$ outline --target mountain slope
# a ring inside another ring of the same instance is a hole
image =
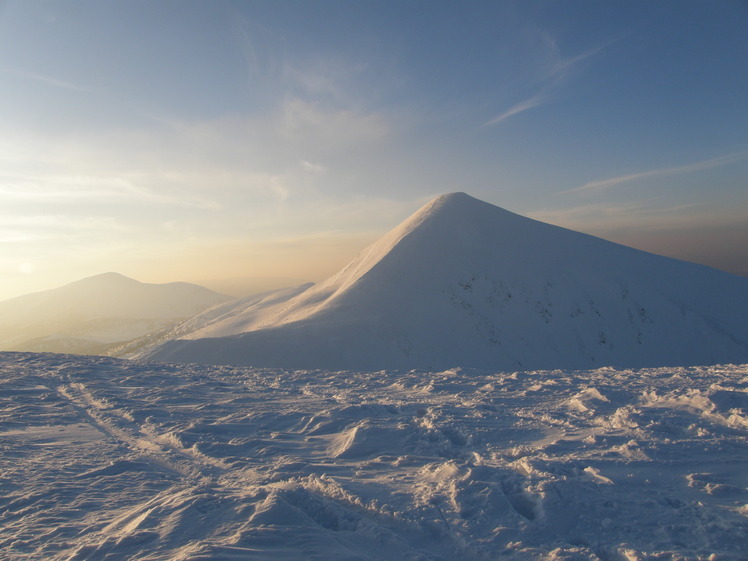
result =
[[[363,252],[338,274],[284,303],[268,307],[239,333],[208,339],[210,328],[203,328],[199,339],[170,341],[147,354],[149,359],[304,368],[350,369],[407,368],[446,368],[458,365],[501,369],[586,368],[607,365],[626,367],[746,362],[748,355],[748,281],[720,271],[635,250],[580,233],[528,219],[458,192],[436,198]]]
[[[237,300],[231,300],[214,306],[177,324],[172,324],[164,329],[150,332],[143,336],[109,349],[108,355],[124,358],[138,357],[148,350],[152,349],[166,341],[182,338],[219,337],[240,333],[250,330],[269,308],[276,307],[311,287],[314,283],[308,283],[296,287],[280,289],[253,295]]]
[[[141,336],[148,332],[160,329],[194,315],[211,306],[226,301],[229,297],[199,286],[187,283],[149,284],[140,282],[117,273],[106,273],[77,281],[55,289],[31,294],[0,302],[0,350],[22,350],[85,353],[103,353],[112,345]]]

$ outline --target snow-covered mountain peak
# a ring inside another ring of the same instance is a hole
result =
[[[415,217],[419,217],[422,222],[428,219],[436,219],[458,221],[468,219],[474,219],[481,215],[488,216],[484,213],[493,213],[494,217],[497,213],[514,214],[504,209],[475,198],[463,192],[455,192],[436,196],[411,216]]]
[[[517,220],[535,222],[460,192],[436,196],[400,224],[364,250],[341,271],[292,300],[272,314],[268,314],[259,325],[263,327],[299,321],[328,309],[351,303],[356,300],[365,301],[382,287],[402,276],[417,278],[430,275],[429,270],[436,267],[446,271],[464,259],[482,261],[491,256],[485,252],[492,249],[485,244],[503,227],[510,231]],[[507,220],[513,224],[502,224]]]
[[[109,282],[114,283],[116,282],[130,284],[136,284],[139,282],[118,272],[111,272],[111,271],[84,278],[75,283],[94,283]]]
[[[656,366],[707,364],[748,361],[748,280],[716,270],[651,254],[521,216],[458,192],[437,197],[366,249],[337,274],[287,300],[260,310],[251,310],[251,321],[234,323],[242,330],[226,331],[226,322],[213,334],[207,325],[195,336],[220,338],[167,342],[151,356],[161,359],[304,368],[449,368],[457,365],[505,369],[589,368],[599,366]]]
[[[513,221],[522,217],[501,208],[477,199],[462,192],[456,192],[438,196],[429,201],[381,240],[395,241],[413,233],[423,231],[424,235],[432,237],[463,231],[483,231],[494,229],[498,222],[506,220]]]

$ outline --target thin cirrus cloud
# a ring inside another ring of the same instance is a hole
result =
[[[77,203],[84,200],[88,206],[95,203],[110,204],[134,203],[172,205],[218,210],[217,203],[204,197],[187,197],[180,193],[171,195],[148,188],[130,179],[123,177],[101,176],[81,174],[75,175],[41,175],[12,176],[13,182],[1,181],[8,179],[8,175],[1,176],[0,195],[7,202],[41,202],[50,204],[59,203]]]
[[[42,135],[0,136],[3,170],[0,174],[0,193],[6,201],[62,202],[84,200],[88,203],[151,203],[215,210],[250,200],[255,203],[271,194],[274,201],[287,199],[293,183],[290,179],[302,171],[309,177],[324,175],[330,168],[318,160],[326,155],[339,156],[347,151],[379,142],[390,133],[390,122],[380,114],[339,108],[293,98],[284,100],[273,114],[266,116],[231,116],[212,120],[175,122],[170,125],[74,136],[63,143],[52,137]],[[39,154],[45,154],[43,169],[39,169]]]
[[[565,191],[567,193],[586,193],[603,191],[617,186],[623,184],[648,178],[672,176],[696,172],[710,169],[726,165],[748,159],[748,151],[744,151],[736,153],[729,154],[681,166],[660,168],[631,174],[617,176],[601,180],[593,181],[572,189]]]
[[[306,170],[316,174],[322,174],[327,171],[326,167],[320,164],[312,162],[305,160],[301,160],[300,163],[302,167]]]
[[[286,139],[293,139],[294,144],[311,144],[318,148],[336,148],[380,140],[390,133],[390,125],[384,117],[376,113],[363,113],[347,109],[327,108],[300,98],[296,98],[287,101],[282,108],[282,118],[279,129],[282,136]]]
[[[3,67],[0,71],[4,73],[39,82],[59,88],[69,90],[80,92],[92,92],[91,88],[64,80],[55,77],[37,73],[25,71],[21,71],[10,67]]]
[[[543,104],[547,101],[548,96],[541,93],[539,93],[523,101],[516,104],[504,112],[485,123],[483,126],[486,127],[498,124],[512,116],[519,114]]]
[[[558,88],[571,74],[575,68],[583,61],[597,54],[614,42],[613,40],[572,57],[564,58],[560,56],[559,49],[555,41],[548,34],[543,34],[543,41],[547,48],[550,57],[554,60],[541,79],[542,86],[539,92],[515,104],[508,109],[486,122],[481,127],[487,127],[496,125],[511,117],[522,113],[547,103],[552,100],[552,92]]]
[[[683,226],[695,218],[714,217],[700,205],[686,204],[667,207],[655,207],[652,200],[643,200],[617,203],[609,202],[584,204],[573,208],[540,210],[529,213],[532,218],[542,221],[584,231],[605,232],[626,230],[632,227],[632,219],[637,229],[664,229]]]

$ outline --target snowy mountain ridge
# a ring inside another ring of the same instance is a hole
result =
[[[83,279],[55,289],[30,294],[0,302],[0,350],[22,350],[102,354],[113,345],[159,330],[190,317],[213,305],[226,301],[229,297],[194,284],[180,282],[161,284],[143,283],[118,273],[110,272]]]
[[[295,295],[288,291],[260,309],[245,306],[241,311],[226,310],[222,317],[198,318],[175,339],[141,353],[139,357],[166,361],[241,364],[269,367],[346,369],[475,367],[498,369],[592,368],[607,365],[630,367],[748,362],[748,280],[705,267],[643,252],[591,236],[526,218],[458,192],[435,198],[367,249],[336,275]]]

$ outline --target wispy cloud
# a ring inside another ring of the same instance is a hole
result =
[[[611,40],[601,45],[594,47],[579,54],[578,55],[566,58],[559,58],[553,66],[550,77],[557,80],[565,78],[578,64],[602,51],[611,45],[616,40]]]
[[[744,151],[713,158],[681,166],[660,168],[631,174],[617,176],[601,180],[593,181],[572,189],[565,191],[566,193],[583,192],[593,192],[605,190],[621,184],[648,178],[679,175],[701,171],[729,164],[735,162],[743,160],[748,158],[748,151]]]
[[[514,105],[507,110],[482,125],[485,127],[495,125],[513,116],[526,111],[543,104],[545,101],[547,96],[542,93],[539,93],[531,97]]]
[[[301,160],[300,163],[302,167],[306,170],[316,174],[321,174],[327,172],[326,167],[320,164],[311,162],[306,160]]]
[[[51,213],[67,216],[112,216],[145,232],[160,228],[165,219],[190,225],[191,235],[211,239],[224,236],[256,235],[264,229],[271,233],[304,215],[310,198],[341,194],[332,170],[339,170],[350,151],[374,148],[390,133],[391,124],[383,115],[338,108],[293,98],[283,100],[276,112],[263,115],[232,115],[204,121],[177,121],[161,126],[78,134],[60,138],[27,131],[3,131],[0,135],[0,197],[8,211],[21,215]],[[221,211],[221,220],[216,224],[215,213]],[[319,221],[309,226],[319,228]]]
[[[541,36],[551,62],[543,72],[539,80],[540,84],[539,91],[527,98],[513,105],[506,110],[486,122],[481,126],[486,127],[496,125],[511,117],[547,103],[552,99],[552,92],[561,85],[581,62],[597,54],[609,46],[613,41],[607,42],[571,57],[562,57],[558,46],[551,36],[545,33]]]
[[[668,206],[657,206],[655,201],[651,199],[617,203],[613,202],[594,203],[577,206],[570,208],[560,208],[539,210],[528,213],[528,216],[541,221],[589,232],[596,231],[604,231],[629,230],[635,227],[639,228],[646,224],[650,228],[656,226],[664,227],[674,221],[686,221],[696,213],[703,212],[702,205],[695,204]]]
[[[51,204],[69,203],[74,205],[83,200],[89,206],[96,204],[156,204],[213,210],[220,210],[220,205],[211,199],[186,195],[181,193],[173,194],[164,193],[139,183],[144,182],[150,178],[144,176],[138,177],[136,173],[132,178],[107,175],[71,174],[43,174],[27,175],[2,173],[0,177],[0,196],[7,202],[21,202]]]
[[[590,204],[569,208],[541,210],[528,214],[533,218],[649,251],[702,262],[709,263],[714,258],[703,253],[698,260],[695,255],[709,246],[715,254],[723,251],[723,246],[729,247],[733,257],[725,261],[734,262],[734,255],[740,255],[744,244],[735,241],[744,239],[748,227],[745,222],[745,208],[719,203],[706,203],[657,206],[655,201],[648,199],[626,203],[607,203]],[[745,265],[741,264],[728,266],[737,271]]]
[[[0,69],[3,73],[12,75],[44,83],[58,88],[81,92],[92,92],[90,88],[51,76],[31,72],[23,71],[7,67]]]
[[[330,108],[298,98],[291,98],[284,105],[279,130],[281,135],[297,144],[308,144],[318,149],[338,149],[342,146],[356,145],[377,141],[387,136],[390,131],[390,125],[382,115],[375,113],[363,113],[351,110]]]

